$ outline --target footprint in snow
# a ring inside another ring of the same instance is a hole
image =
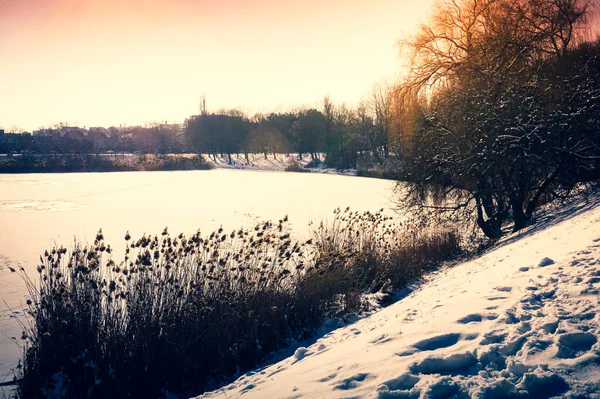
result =
[[[559,322],[558,320],[550,322],[549,322],[542,325],[541,328],[545,333],[550,334],[554,334],[558,328]]]
[[[422,340],[414,344],[409,348],[404,351],[396,353],[397,356],[402,357],[409,356],[420,351],[433,351],[439,349],[446,348],[454,345],[461,339],[461,335],[457,333],[449,333],[441,335]]]
[[[342,380],[334,386],[334,389],[339,390],[349,390],[357,388],[360,384],[368,378],[372,378],[373,376],[367,373],[358,373],[358,374]]]
[[[281,372],[286,370],[288,368],[283,367],[279,367],[279,368],[272,372],[267,375],[268,378],[273,376]]]
[[[600,283],[600,277],[596,277],[596,276],[588,279],[586,283],[591,285],[595,284]]]
[[[322,383],[327,382],[333,379],[338,375],[334,373],[335,374],[331,374],[316,381]]]
[[[393,339],[386,334],[382,334],[382,335],[370,341],[371,344],[382,344],[388,342],[389,342]]]
[[[598,340],[593,334],[586,332],[577,332],[573,333],[569,333],[559,336],[557,343],[558,349],[556,356],[558,358],[564,359],[575,358],[587,352],[596,344]]]
[[[412,389],[420,380],[420,378],[410,373],[404,373],[398,377],[387,381],[377,387],[378,396],[379,398],[394,397],[396,396],[400,397],[400,393],[403,391],[408,391]]]
[[[544,267],[549,266],[555,263],[551,258],[545,257],[539,262],[538,266],[540,267]]]
[[[517,328],[517,332],[518,332],[522,334],[529,332],[532,328],[530,323],[528,322],[522,322]]]
[[[431,351],[455,345],[459,340],[461,336],[457,333],[448,333],[423,340],[413,344],[414,347],[422,351]]]
[[[438,356],[427,357],[419,362],[412,364],[409,369],[414,374],[438,374],[447,375],[451,374],[472,375],[477,373],[476,366],[478,361],[475,355],[471,352],[466,352],[464,353],[456,353],[445,356],[438,357]]]
[[[486,314],[488,315],[477,313],[473,313],[475,314],[470,314],[461,318],[456,321],[461,324],[466,324],[474,322],[481,322],[485,319],[490,320],[494,320],[498,318],[498,315],[494,313]]]
[[[503,343],[507,336],[507,333],[503,332],[491,331],[493,332],[486,333],[480,343],[481,346],[485,345],[498,344]]]
[[[266,381],[255,381],[244,386],[240,391],[242,394],[247,392],[255,388],[256,388],[256,386],[264,383]]]

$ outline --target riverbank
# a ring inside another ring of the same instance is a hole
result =
[[[381,166],[369,161],[368,166],[364,165],[359,165],[358,169],[340,169],[328,167],[324,162],[325,154],[319,154],[319,159],[313,160],[309,154],[304,154],[301,160],[297,153],[292,154],[248,154],[248,158],[243,154],[233,154],[231,158],[231,164],[228,156],[215,156],[203,155],[212,168],[227,169],[233,169],[273,171],[303,172],[333,174],[363,177],[368,177],[389,180],[396,180],[398,177],[392,165]]]
[[[342,169],[328,168],[321,160],[325,158],[325,154],[319,154],[320,159],[312,160],[310,154],[304,154],[301,160],[297,153],[291,154],[277,154],[271,153],[266,155],[262,154],[248,154],[247,159],[245,154],[232,154],[230,163],[228,155],[203,155],[209,165],[214,168],[221,169],[235,169],[246,170],[269,171],[282,171],[320,173],[347,175],[356,176],[356,169]]]
[[[428,276],[423,284],[414,286],[404,299],[370,316],[326,334],[306,346],[296,348],[289,357],[244,374],[232,383],[200,397],[206,399],[239,397],[250,398],[283,397],[306,398],[322,397],[333,398],[351,397],[362,398],[505,398],[596,397],[600,394],[600,327],[600,303],[598,299],[600,283],[600,203],[596,199],[589,203],[581,203],[547,214],[535,226],[507,237],[481,256],[450,268],[443,269]]]
[[[0,173],[14,174],[19,173],[75,173],[129,171],[205,170],[210,169],[225,169],[267,171],[318,173],[377,178],[390,180],[394,180],[397,176],[391,169],[377,166],[363,167],[356,169],[338,169],[329,167],[322,161],[326,154],[318,154],[320,159],[312,159],[308,153],[301,158],[298,154],[275,154],[271,153],[266,155],[262,154],[232,154],[230,159],[228,155],[197,154],[167,154],[163,155],[153,154],[41,154],[16,155],[9,157],[5,155],[0,156]]]
[[[196,155],[161,155],[153,154],[143,155],[89,154],[69,154],[65,155],[25,155],[0,158],[0,173],[12,174],[25,173],[70,173],[93,172],[140,171],[189,170],[206,170],[211,168],[202,156]]]

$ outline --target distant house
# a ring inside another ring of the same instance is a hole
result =
[[[93,145],[94,152],[98,153],[103,152],[110,150],[115,150],[118,138],[116,132],[112,132],[108,129],[103,127],[90,127],[88,130],[88,138],[92,141]]]
[[[66,138],[78,140],[82,140],[88,137],[88,131],[84,129],[77,127],[62,126],[59,130],[59,134],[61,138]]]
[[[8,138],[5,134],[4,130],[2,129],[0,129],[0,154],[4,154],[9,152],[8,143]]]
[[[6,133],[2,130],[0,130],[0,153],[5,154],[14,152],[18,151],[29,150],[31,146],[32,140],[31,134],[27,133]]]
[[[102,135],[106,137],[111,137],[112,135],[111,131],[109,129],[102,127],[90,127],[88,130],[89,134],[96,135]]]
[[[39,130],[34,130],[32,134],[35,137],[59,137],[60,135],[60,131],[56,129],[49,129],[43,128]]]

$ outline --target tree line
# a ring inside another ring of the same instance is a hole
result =
[[[84,153],[117,152],[149,154],[184,153],[207,154],[213,158],[219,154],[230,159],[232,154],[262,153],[265,157],[283,154],[297,153],[300,159],[310,157],[312,161],[325,163],[333,168],[356,168],[359,161],[367,159],[382,163],[395,152],[390,148],[393,142],[391,124],[392,119],[391,94],[394,86],[382,84],[374,89],[371,96],[352,109],[343,104],[337,106],[326,96],[321,106],[280,112],[274,112],[250,116],[240,110],[225,109],[209,113],[204,106],[199,114],[188,117],[182,125],[162,123],[154,123],[144,126],[97,128],[84,129],[61,124],[29,134],[24,132],[0,136],[0,153],[23,152],[46,153]]]
[[[25,153],[52,154],[88,154],[112,152],[153,154],[161,154],[189,152],[189,147],[185,141],[180,126],[176,124],[158,123],[153,123],[143,126],[96,128],[82,128],[61,123],[49,128],[43,128],[32,133],[21,131],[4,132],[0,129],[0,154]]]
[[[210,113],[203,109],[199,115],[192,116],[184,122],[185,134],[192,150],[215,157],[219,154],[228,157],[231,163],[231,154],[242,153],[248,157],[248,153],[262,153],[266,159],[270,153],[274,157],[282,153],[297,153],[301,160],[304,156],[310,156],[312,161],[324,161],[328,166],[340,168],[356,168],[358,159],[365,156],[373,157],[379,162],[390,155],[390,139],[391,109],[390,96],[382,90],[392,91],[392,87],[382,86],[373,92],[372,100],[363,102],[353,109],[349,108],[344,105],[335,106],[328,96],[324,98],[321,109],[309,108],[292,111],[256,114],[252,118],[237,110],[226,110]],[[324,159],[320,159],[321,154],[326,154]]]

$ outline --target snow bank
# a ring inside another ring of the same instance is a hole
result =
[[[299,348],[293,357],[246,375],[226,387],[204,394],[202,398],[240,397],[251,398],[330,398],[353,397],[376,398],[547,398],[555,396],[574,398],[600,398],[600,207],[596,204],[583,213],[532,234],[509,238],[487,254],[436,274],[409,296],[375,314],[325,335],[308,348]]]
[[[310,155],[305,155],[301,161],[297,154],[275,154],[268,154],[266,160],[263,154],[249,154],[247,161],[244,154],[232,154],[232,162],[230,165],[228,156],[216,156],[216,160],[204,153],[203,157],[213,168],[222,169],[237,169],[252,170],[275,171],[285,171],[287,167],[294,164],[301,168],[307,172],[313,172],[335,174],[356,175],[356,170],[338,170],[331,168],[317,167],[305,168],[311,161]],[[322,160],[325,158],[325,154],[319,154]]]

